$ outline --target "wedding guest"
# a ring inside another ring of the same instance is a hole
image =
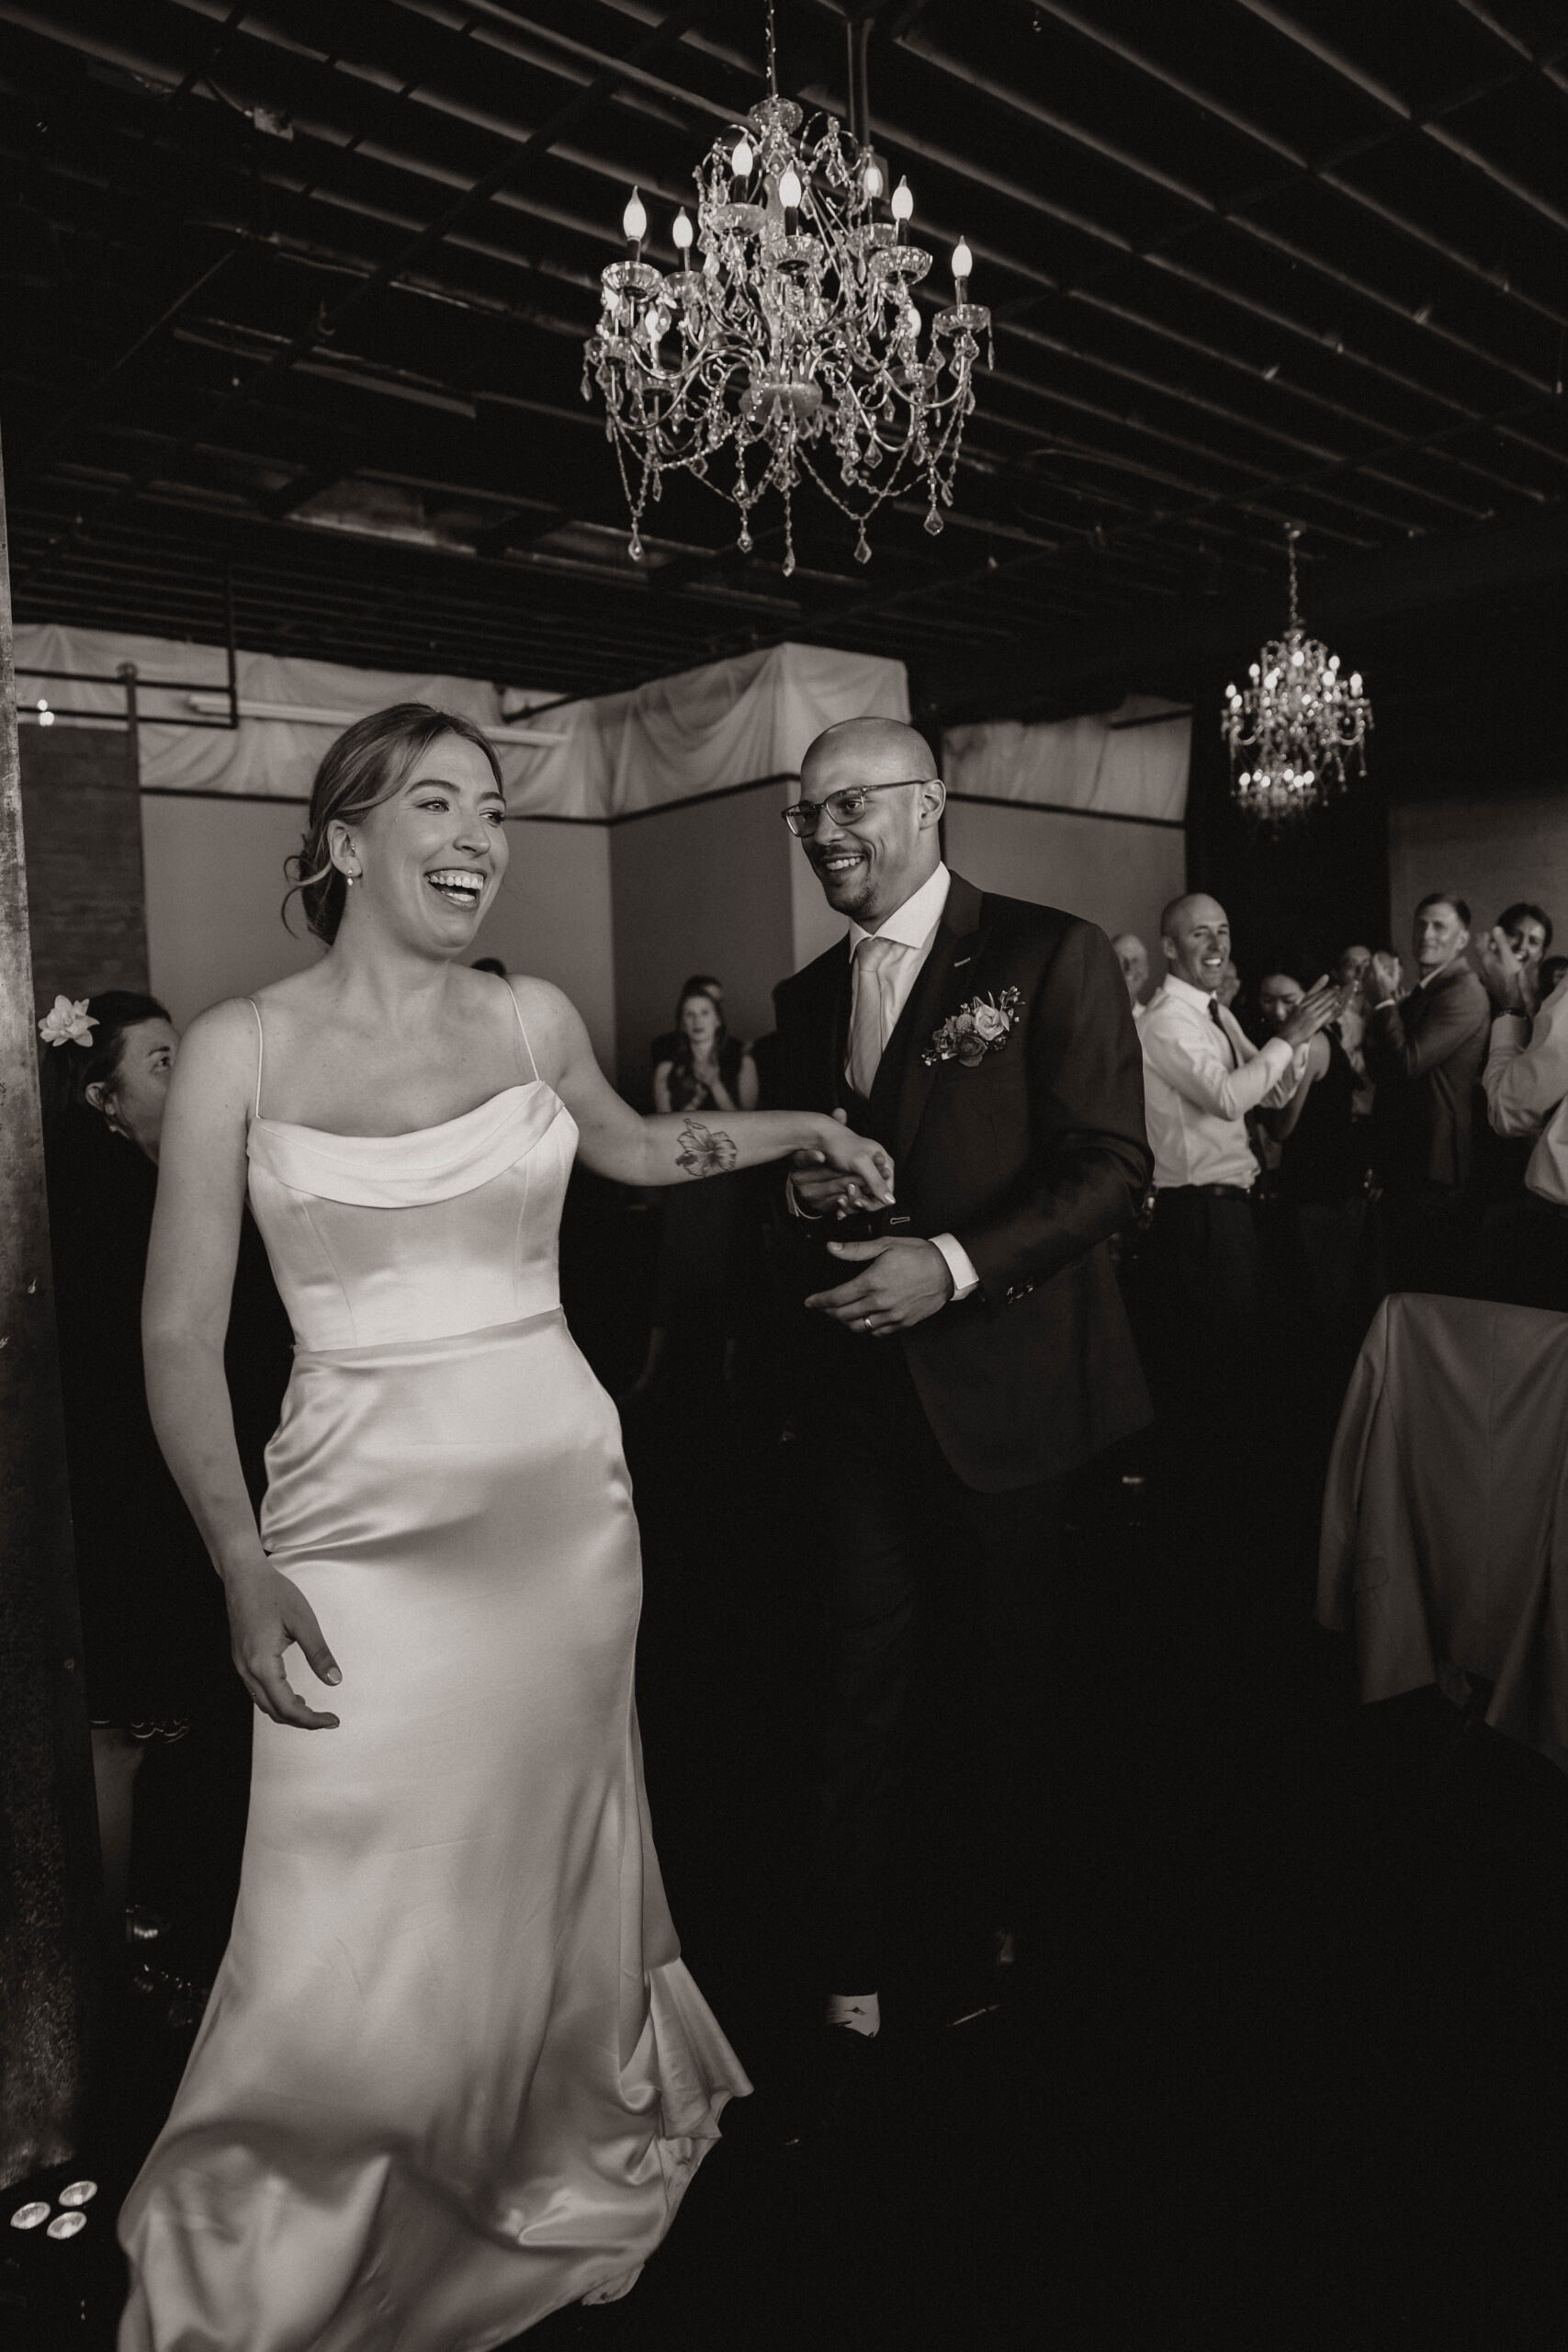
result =
[[[1529,958],[1518,954],[1503,922],[1478,944],[1477,961],[1493,1006],[1489,1052],[1482,1080],[1491,1127],[1498,1136],[1517,1140],[1529,1150],[1518,1199],[1494,1204],[1483,1227],[1479,1287],[1484,1297],[1568,1313],[1568,967],[1537,1010],[1536,971]]]
[[[1149,961],[1145,945],[1136,934],[1127,932],[1113,937],[1111,944],[1123,977],[1135,1023],[1141,1018],[1144,1009],[1143,995],[1149,980]]]
[[[1277,1241],[1275,1264],[1282,1283],[1301,1312],[1301,1341],[1333,1385],[1340,1388],[1373,1306],[1365,1250],[1369,1140],[1366,1124],[1355,1117],[1356,1073],[1334,1021],[1307,1041],[1303,1074],[1287,1103],[1261,1114],[1279,1148],[1271,1206]],[[1279,973],[1264,978],[1259,993],[1272,1033],[1280,1035],[1308,992],[1294,977]]]
[[[1430,892],[1418,905],[1414,921],[1414,951],[1419,977],[1415,988],[1402,994],[1400,963],[1392,953],[1375,953],[1362,982],[1369,1015],[1364,1048],[1367,1068],[1377,1087],[1373,1130],[1374,1159],[1381,1189],[1379,1224],[1384,1274],[1391,1290],[1464,1291],[1472,1270],[1471,1181],[1479,1082],[1487,1046],[1489,1013],[1486,991],[1464,956],[1470,941],[1470,909],[1456,893]]]
[[[1358,1080],[1353,1107],[1357,1119],[1371,1119],[1376,1091],[1365,1066],[1364,1042],[1367,1015],[1362,983],[1372,956],[1371,948],[1359,944],[1345,948],[1335,967],[1334,977],[1341,991],[1342,1008],[1333,1025]]]
[[[721,1359],[727,1377],[732,1363],[735,1330],[733,1272],[740,1204],[739,1180],[728,1178],[668,1193],[665,1198],[648,1354],[629,1394],[646,1397],[660,1380],[671,1334],[686,1357],[688,1373],[704,1382],[703,1357]],[[677,1007],[671,1053],[660,1060],[654,1074],[654,1105],[660,1115],[679,1112],[755,1110],[760,1099],[759,1075],[749,1048],[728,1035],[713,986],[700,978],[683,988]]]
[[[1551,946],[1553,928],[1551,919],[1538,904],[1521,900],[1512,904],[1498,916],[1496,927],[1505,936],[1514,956],[1523,963],[1539,967]]]
[[[1568,971],[1568,956],[1556,956],[1544,958],[1540,967],[1539,989],[1541,1000],[1553,993]]]
[[[697,973],[689,977],[682,984],[677,999],[677,1004],[683,1004],[693,994],[703,993],[709,998],[716,1009],[722,1025],[724,1018],[724,988],[721,979],[710,974]],[[681,1031],[678,1019],[677,1025],[670,1031],[657,1035],[650,1045],[650,1059],[655,1071],[660,1063],[673,1060],[681,1046]]]
[[[1262,1338],[1263,1278],[1252,1195],[1259,1170],[1247,1136],[1247,1113],[1287,1103],[1301,1080],[1308,1042],[1335,1016],[1339,994],[1326,982],[1290,1003],[1273,1037],[1256,1048],[1219,998],[1230,961],[1230,923],[1223,907],[1210,895],[1194,892],[1169,902],[1161,917],[1161,944],[1167,966],[1166,982],[1140,1024],[1149,1143],[1154,1156],[1155,1208],[1142,1254],[1149,1315],[1149,1354],[1157,1404],[1176,1442],[1209,1417],[1217,1395],[1253,1395]]]
[[[148,1754],[186,1738],[196,1723],[221,1747],[230,1720],[227,1622],[203,1546],[152,1433],[143,1378],[141,1312],[164,1110],[178,1040],[165,1007],[149,995],[115,989],[76,1001],[62,998],[39,1023],[41,1113],[73,1537],[107,1911],[113,1919],[127,1908],[136,1782]],[[276,1425],[288,1369],[289,1337],[254,1226],[240,1249],[227,1364],[247,1483],[260,1493],[262,1451]],[[243,1826],[243,1791],[230,1832],[235,1846]]]
[[[807,751],[789,822],[845,935],[774,992],[785,1101],[829,1111],[897,1147],[897,1211],[862,1238],[833,1240],[833,1226],[796,1226],[815,1261],[803,1282],[815,1340],[797,1398],[799,1442],[818,1508],[828,1638],[818,1913],[825,2020],[812,2071],[820,2094],[793,2127],[807,2133],[874,2051],[889,1967],[888,1878],[918,1633],[945,1591],[974,1640],[983,1785],[976,1865],[991,1979],[1028,1943],[1043,1894],[1042,1840],[1050,1837],[1051,1682],[1062,1674],[1060,1612],[1066,1564],[1059,1527],[1062,1482],[1081,1462],[1148,1421],[1147,1399],[1105,1242],[1134,1215],[1147,1174],[1138,1050],[1123,978],[1101,932],[1067,913],[981,892],[942,862],[939,829],[945,796],[929,745],[915,729],[886,718],[833,725]],[[803,1218],[856,1207],[863,1197],[824,1168],[797,1159],[789,1191]]]

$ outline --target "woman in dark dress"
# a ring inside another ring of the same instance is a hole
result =
[[[727,1176],[670,1193],[665,1199],[648,1357],[631,1395],[646,1396],[657,1383],[672,1334],[682,1351],[715,1357],[726,1369],[732,1338],[732,1272],[740,1197],[736,1180]],[[656,1110],[660,1113],[729,1113],[756,1109],[761,1090],[749,1047],[728,1035],[710,982],[705,978],[687,983],[679,1000],[669,1055],[656,1065],[653,1085]]]
[[[147,1409],[142,1363],[141,1309],[164,1105],[178,1038],[165,1008],[151,996],[114,989],[76,1002],[62,998],[39,1023],[42,1123],[67,1460],[107,1909],[117,1916],[127,1905],[136,1778],[149,1751],[180,1740],[229,1696],[227,1616],[221,1589],[158,1446]],[[247,1477],[261,1490],[263,1449],[275,1425],[288,1367],[289,1333],[254,1229],[240,1254],[228,1361]]]
[[[1304,1314],[1305,1335],[1337,1398],[1374,1306],[1367,1238],[1368,1123],[1356,1115],[1356,1099],[1363,1082],[1332,1024],[1309,1041],[1306,1072],[1289,1103],[1265,1115],[1280,1157],[1271,1189],[1288,1285]],[[1306,992],[1300,981],[1278,973],[1263,979],[1259,993],[1267,1027],[1274,1035]]]

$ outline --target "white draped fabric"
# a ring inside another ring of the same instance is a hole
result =
[[[825,648],[785,644],[660,679],[623,694],[570,703],[545,712],[533,730],[557,739],[543,744],[497,743],[510,801],[516,814],[604,820],[795,770],[812,736],[840,718],[866,714],[908,718],[908,685],[902,663]],[[50,624],[17,630],[17,691],[24,708],[44,696],[51,705],[124,716],[125,694],[118,684],[89,684],[39,677],[27,667],[110,675],[130,661],[143,676],[182,682],[173,689],[139,688],[141,782],[146,788],[304,799],[323,751],[348,718],[403,699],[433,701],[494,732],[530,724],[525,713],[548,694],[453,676],[378,672],[291,656],[238,653],[240,700],[323,713],[321,722],[244,716],[237,731],[157,723],[225,691],[225,658],[219,648]]]
[[[943,743],[943,775],[953,793],[1021,804],[1045,805],[1094,813],[1179,822],[1185,817],[1190,763],[1191,717],[1187,707],[1153,695],[1132,695],[1114,711],[1052,722],[988,721],[947,730]]]

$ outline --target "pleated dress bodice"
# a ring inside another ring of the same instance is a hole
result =
[[[551,1087],[538,1079],[503,1090],[472,1110],[436,1126],[389,1136],[347,1136],[256,1116],[247,1138],[250,1199],[299,1350],[314,1352],[445,1338],[511,1323],[559,1306],[558,1230],[579,1130]]]

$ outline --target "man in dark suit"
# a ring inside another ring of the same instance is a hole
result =
[[[829,1652],[821,1862],[821,1939],[830,2027],[875,2030],[886,1961],[883,1885],[915,1635],[933,1574],[976,1633],[985,1776],[986,1902],[998,1939],[1023,1926],[1043,1837],[1038,1765],[1052,1717],[1059,1483],[1090,1455],[1147,1423],[1150,1408],[1105,1241],[1135,1215],[1149,1176],[1140,1053],[1121,970],[1102,933],[1070,914],[981,892],[942,863],[939,827],[945,794],[924,739],[901,723],[863,718],[831,727],[809,747],[790,822],[848,935],[774,991],[781,1102],[835,1110],[886,1145],[895,1160],[897,1204],[864,1238],[830,1239],[832,1218],[861,1207],[833,1173],[803,1159],[789,1178],[795,1216],[820,1219],[798,1422],[822,1506]]]
[[[1380,1224],[1386,1277],[1390,1289],[1461,1293],[1468,1286],[1471,1235],[1468,1213],[1478,1091],[1489,1040],[1490,1009],[1486,989],[1464,956],[1470,939],[1470,909],[1450,891],[1429,894],[1416,910],[1414,948],[1420,977],[1416,988],[1401,996],[1399,959],[1390,954],[1374,955],[1363,983],[1371,1008],[1363,1045],[1367,1070],[1376,1086],[1372,1156],[1382,1192]]]

